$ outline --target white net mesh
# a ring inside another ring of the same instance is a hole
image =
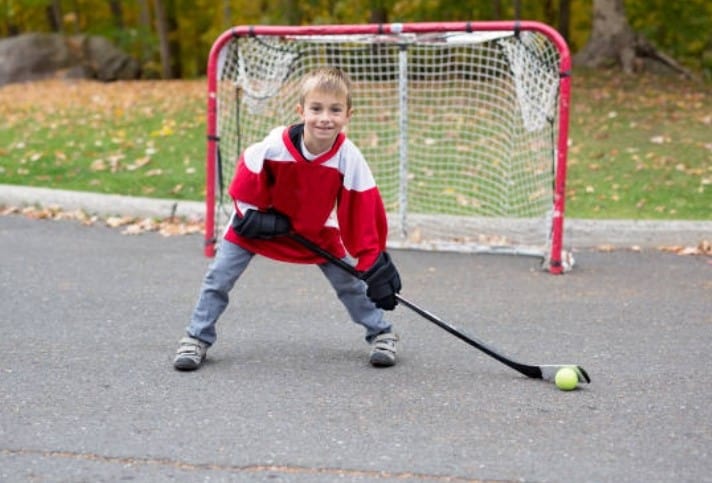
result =
[[[502,43],[503,49],[511,65],[517,98],[521,110],[523,125],[529,132],[544,129],[554,116],[554,109],[556,105],[558,89],[558,72],[552,69],[552,62],[557,59],[550,56],[557,55],[555,51],[547,51],[547,44],[542,42],[543,38],[530,32],[521,32],[519,42]],[[549,58],[545,58],[539,63],[537,53],[548,54]]]
[[[354,113],[347,134],[359,146],[371,166],[385,202],[390,221],[389,246],[467,251],[495,251],[545,255],[550,236],[557,129],[557,95],[559,87],[558,52],[546,37],[534,32],[477,33],[358,36],[335,35],[278,37],[249,36],[232,39],[220,54],[218,89],[218,129],[222,181],[229,183],[241,150],[264,137],[273,127],[296,122],[297,84],[303,75],[318,66],[331,65],[346,70],[354,82]]]
[[[283,45],[279,38],[271,37],[266,37],[262,39],[258,38],[254,41],[241,45],[237,57],[237,85],[241,88],[243,95],[242,100],[250,114],[258,115],[262,114],[262,110],[267,104],[269,99],[275,97],[289,76],[292,63],[300,55],[293,47],[287,44]]]

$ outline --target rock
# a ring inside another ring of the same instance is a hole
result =
[[[94,79],[104,81],[127,80],[140,78],[141,71],[139,62],[115,46],[108,40],[99,36],[78,35],[68,36],[52,33],[29,33],[0,40],[0,85],[50,78],[73,78]]]

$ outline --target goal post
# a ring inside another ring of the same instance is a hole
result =
[[[273,128],[297,122],[298,83],[304,74],[322,65],[342,68],[352,79],[354,112],[346,134],[361,149],[373,172],[385,203],[389,224],[388,247],[541,256],[543,267],[555,274],[570,269],[574,259],[563,248],[563,228],[570,90],[571,57],[566,43],[556,30],[542,23],[530,21],[474,21],[383,24],[299,26],[237,26],[223,33],[211,47],[208,66],[205,255],[214,256],[217,239],[233,207],[226,192],[240,154],[247,146],[264,138]]]

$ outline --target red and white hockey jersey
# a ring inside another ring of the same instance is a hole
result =
[[[301,126],[274,129],[264,140],[248,147],[240,157],[235,176],[228,191],[240,212],[247,207],[263,210],[271,208],[289,217],[294,231],[311,240],[323,248],[340,257],[346,256],[345,250],[358,261],[355,269],[363,271],[371,267],[385,247],[387,234],[387,221],[383,202],[370,169],[361,152],[344,134],[340,133],[331,149],[311,161],[306,160],[299,149]],[[231,229],[227,229],[224,238],[251,251],[276,260],[299,263],[324,263],[324,259],[287,237],[278,237],[268,240],[251,239],[239,236]]]

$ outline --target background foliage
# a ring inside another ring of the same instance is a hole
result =
[[[554,26],[559,26],[559,7],[566,2],[570,8],[567,39],[573,52],[584,46],[590,32],[592,13],[592,0],[544,1],[456,0],[270,0],[34,0],[0,0],[0,37],[29,32],[61,31],[70,34],[84,33],[106,36],[142,62],[146,77],[197,77],[204,74],[206,61],[210,47],[219,34],[231,26],[249,24],[307,24],[468,20],[504,20],[518,18],[541,21]],[[662,0],[626,0],[625,5],[629,21],[635,30],[644,34],[659,48],[694,70],[702,72],[709,78],[712,72],[712,2],[705,0],[687,0],[681,3]],[[161,73],[158,26],[165,25],[176,56],[171,74]],[[160,11],[166,13],[161,22]]]

